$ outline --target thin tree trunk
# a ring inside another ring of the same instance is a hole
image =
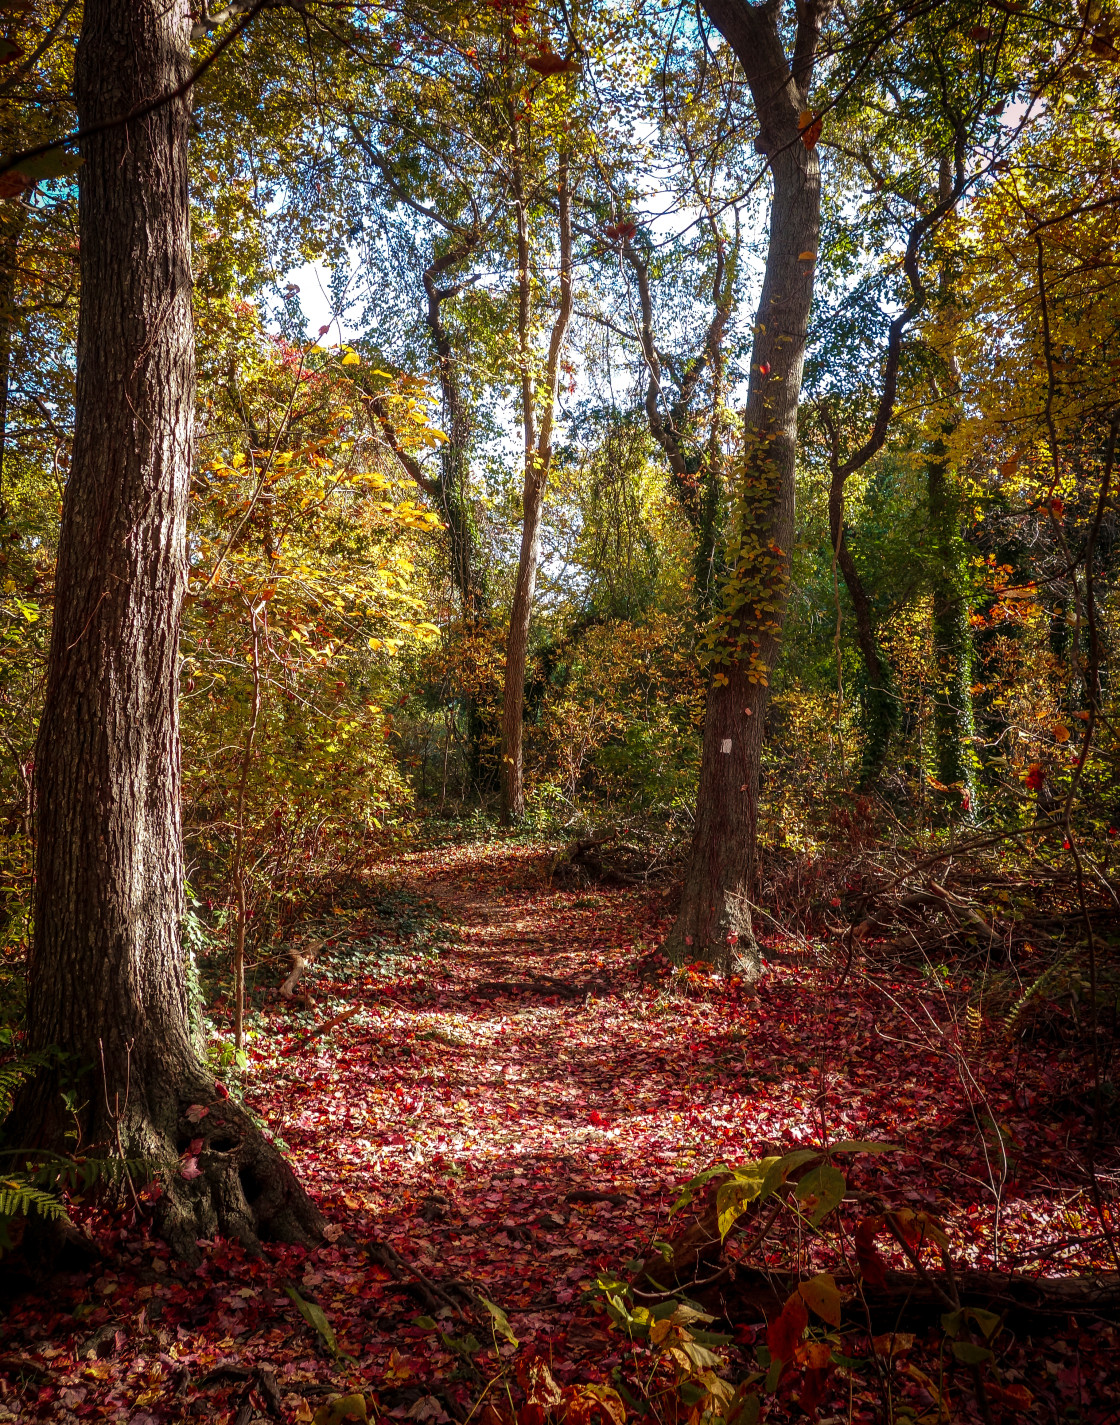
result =
[[[936,780],[959,793],[959,807],[968,812],[975,790],[976,755],[972,741],[975,729],[971,689],[973,677],[973,652],[966,585],[966,547],[960,535],[958,499],[951,480],[946,442],[940,439],[931,447],[926,466],[932,561],[931,575],[932,631],[935,688],[934,695],[934,755]]]
[[[693,841],[679,913],[665,947],[674,960],[702,959],[753,977],[760,967],[751,927],[750,902],[754,894],[760,763],[772,670],[783,624],[794,526],[794,480],[798,408],[819,231],[820,171],[816,155],[802,138],[800,116],[807,100],[820,27],[830,0],[800,5],[792,67],[782,47],[777,6],[748,5],[741,0],[702,0],[707,13],[735,50],[752,90],[761,130],[758,146],[768,153],[773,184],[767,259],[753,346],[743,454],[735,479],[733,521],[722,601],[708,639],[713,672],[707,706]]]
[[[246,798],[254,744],[261,710],[260,639],[257,607],[250,606],[252,636],[253,678],[250,717],[246,732],[237,792],[236,827],[233,879],[237,910],[233,964],[234,976],[234,1027],[236,1048],[241,1049],[244,1043],[244,1012],[245,990],[244,957],[247,906],[244,855]]]
[[[27,207],[22,203],[17,203],[14,212],[4,213],[0,218],[3,227],[0,242],[0,520],[8,514],[4,483],[8,408],[9,404],[12,338],[15,320],[15,300],[19,242],[27,219]]]
[[[519,337],[521,354],[525,453],[522,535],[507,646],[502,724],[501,813],[504,824],[511,825],[524,818],[523,723],[525,680],[532,605],[539,562],[540,527],[552,456],[553,426],[558,395],[559,363],[572,311],[572,234],[568,155],[560,154],[558,191],[560,266],[560,304],[551,332],[539,436],[535,428],[535,398],[529,347],[529,251],[527,219],[523,198],[518,199],[518,251],[520,272]]]
[[[185,525],[192,455],[194,371],[187,165],[188,103],[180,98],[128,125],[112,126],[84,142],[79,181],[81,303],[77,347],[75,439],[60,529],[54,622],[36,761],[38,823],[34,942],[29,964],[27,1016],[30,1048],[59,1047],[72,1065],[95,1065],[82,1090],[84,1151],[121,1149],[165,1167],[157,1222],[180,1256],[197,1256],[197,1239],[221,1233],[252,1241],[262,1232],[309,1241],[322,1222],[285,1163],[233,1101],[221,1099],[191,1043],[184,958],[178,933],[183,906],[177,644],[186,573]],[[112,118],[179,84],[189,72],[190,15],[185,0],[86,0],[74,85],[80,128]],[[51,1074],[30,1084],[15,1107],[10,1138],[26,1147],[66,1147],[67,1119]],[[199,1176],[181,1174],[179,1158],[195,1138]],[[210,1108],[201,1124],[186,1115],[192,1103]]]
[[[834,464],[829,494],[829,514],[830,536],[836,559],[852,604],[857,639],[866,681],[863,697],[863,719],[865,739],[860,772],[860,787],[867,787],[876,781],[884,766],[893,736],[900,722],[900,705],[893,671],[878,642],[874,607],[863,583],[847,542],[844,520],[844,477],[841,469]]]
[[[689,362],[675,396],[666,389],[655,337],[653,303],[648,262],[629,239],[623,242],[622,252],[635,275],[641,312],[640,341],[649,376],[644,401],[650,433],[668,460],[671,487],[694,535],[694,601],[698,626],[711,613],[716,584],[719,515],[723,493],[723,475],[721,406],[723,398],[723,336],[734,307],[736,277],[741,238],[737,214],[735,240],[728,259],[717,223],[709,212],[708,220],[717,251],[712,296],[714,311],[699,352]],[[710,369],[712,385],[712,419],[706,443],[695,439],[693,404],[703,375]]]

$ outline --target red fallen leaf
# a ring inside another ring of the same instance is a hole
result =
[[[1024,784],[1031,790],[1040,790],[1046,780],[1046,771],[1040,763],[1034,762],[1029,765]]]
[[[564,1418],[568,1425],[590,1425],[595,1418],[599,1418],[603,1425],[624,1425],[626,1412],[622,1399],[610,1386],[596,1384],[587,1384],[567,1388],[563,1391],[566,1407]]]
[[[810,1369],[805,1370],[804,1381],[799,1398],[800,1407],[815,1421],[818,1417],[818,1407],[823,1401],[827,1390],[829,1373],[826,1369]]]
[[[192,1154],[184,1159],[180,1171],[181,1177],[189,1181],[193,1180],[202,1175],[202,1171],[199,1167],[197,1157]]]
[[[758,368],[760,375],[767,376],[770,372],[771,368],[769,362],[761,362]]]
[[[210,1111],[208,1107],[198,1104],[191,1104],[187,1109],[184,1116],[191,1122],[195,1124],[199,1123]]]
[[[215,1083],[215,1090],[219,1097],[224,1100],[228,1100],[229,1096],[229,1090],[221,1081]]]
[[[885,1285],[886,1277],[886,1264],[876,1248],[874,1239],[885,1227],[885,1219],[881,1216],[872,1216],[862,1220],[855,1229],[854,1238],[857,1260],[862,1275],[866,1283],[873,1287],[881,1287]]]
[[[779,1315],[769,1323],[767,1330],[767,1344],[773,1357],[783,1361],[791,1361],[808,1325],[808,1310],[800,1295],[795,1291],[788,1299]]]
[[[1000,1404],[1016,1407],[1025,1410],[1029,1409],[1033,1403],[1033,1396],[1030,1390],[1025,1386],[1020,1384],[998,1385],[994,1382],[986,1382],[988,1396]]]

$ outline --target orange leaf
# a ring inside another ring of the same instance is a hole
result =
[[[799,116],[799,125],[800,135],[803,143],[808,150],[813,150],[821,137],[822,127],[822,120],[814,114],[812,110],[803,110]]]
[[[562,73],[577,73],[580,67],[578,60],[566,59],[552,52],[546,52],[540,55],[526,60],[527,66],[537,72],[546,77]]]
[[[1063,724],[1059,723],[1053,727],[1052,732],[1056,741],[1060,743],[1064,743],[1068,741],[1070,737],[1069,729]]]
[[[883,1216],[874,1216],[862,1220],[855,1229],[854,1237],[857,1260],[864,1280],[870,1287],[884,1287],[886,1280],[886,1263],[878,1252],[874,1240],[877,1234],[885,1228],[885,1222]]]
[[[808,1310],[799,1293],[795,1291],[786,1302],[780,1315],[770,1322],[767,1331],[767,1343],[773,1357],[786,1362],[792,1359],[808,1325]]]

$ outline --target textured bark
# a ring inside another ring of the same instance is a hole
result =
[[[704,0],[704,9],[734,49],[753,93],[761,131],[758,146],[769,155],[772,183],[769,244],[751,359],[751,378],[745,417],[745,454],[736,475],[737,525],[755,543],[778,550],[776,576],[766,594],[771,613],[759,621],[748,657],[745,649],[716,671],[708,697],[694,835],[680,909],[665,947],[674,960],[703,959],[752,977],[759,972],[758,949],[751,932],[750,902],[754,891],[760,760],[769,695],[765,669],[772,668],[779,644],[794,527],[794,480],[798,410],[815,263],[800,254],[817,252],[820,214],[820,170],[816,154],[801,141],[798,117],[807,100],[820,28],[830,0],[800,5],[792,63],[786,56],[778,28],[778,6],[749,5],[742,0]]]
[[[519,202],[518,243],[520,278],[519,331],[521,351],[525,454],[522,534],[507,644],[502,723],[501,813],[504,824],[513,824],[524,818],[523,725],[525,683],[532,605],[539,562],[540,528],[552,457],[553,428],[558,392],[560,358],[572,312],[572,220],[567,156],[561,155],[558,190],[560,265],[559,271],[560,305],[551,332],[538,434],[536,430],[536,396],[529,361],[529,244],[524,200]]]
[[[197,1238],[223,1232],[252,1242],[260,1231],[307,1240],[320,1222],[290,1170],[235,1104],[220,1098],[191,1044],[184,960],[179,939],[183,887],[176,645],[186,573],[185,525],[192,452],[194,369],[187,171],[188,105],[178,99],[129,124],[114,126],[85,142],[79,182],[81,300],[77,351],[75,439],[60,531],[54,623],[36,762],[37,816],[35,931],[27,984],[30,1048],[58,1047],[83,1074],[81,1124],[86,1152],[118,1152],[167,1164],[159,1213],[161,1228],[181,1255],[195,1255]],[[189,69],[187,0],[88,0],[77,56],[75,88],[80,126],[114,118],[182,82]],[[28,1149],[63,1146],[66,1121],[53,1078],[47,1074],[31,1085],[16,1107],[9,1137]],[[195,1137],[203,1139],[198,1179],[184,1180],[176,1158]],[[184,1116],[192,1102],[211,1107],[201,1126]]]

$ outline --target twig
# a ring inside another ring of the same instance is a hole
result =
[[[299,1043],[285,1052],[287,1056],[300,1052],[309,1045],[312,1041],[355,1016],[363,1009],[365,1005],[359,1004],[312,1028]]]

